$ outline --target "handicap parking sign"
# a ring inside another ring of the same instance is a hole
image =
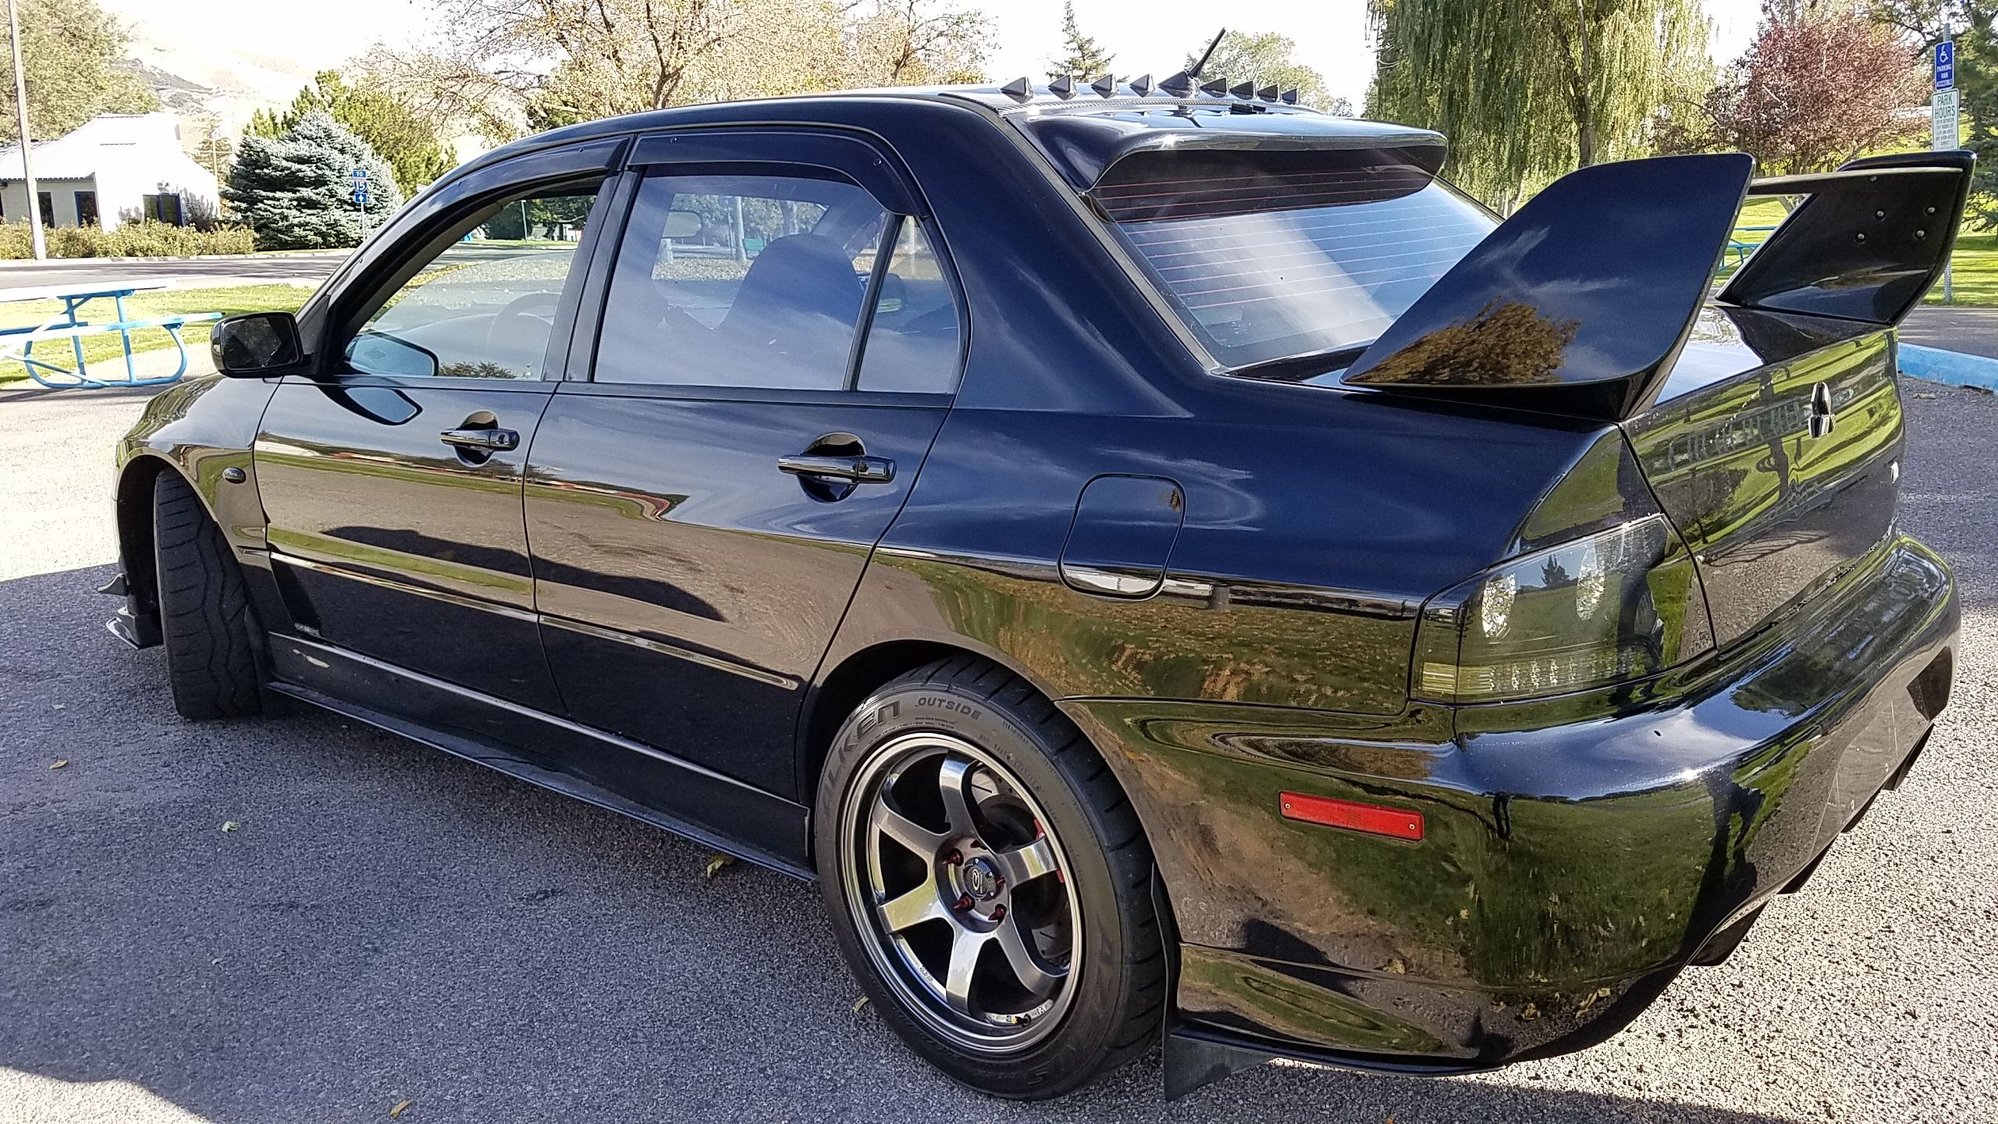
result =
[[[1935,44],[1933,69],[1934,77],[1934,89],[1939,90],[1954,89],[1954,41],[1945,40]]]

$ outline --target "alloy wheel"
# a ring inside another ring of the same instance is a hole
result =
[[[862,942],[881,975],[909,1011],[951,1044],[978,1053],[1005,1054],[1026,1049],[1054,1030],[1075,992],[1082,917],[1060,843],[1048,829],[1048,819],[1027,788],[990,754],[951,734],[923,732],[902,735],[879,748],[848,790],[842,809],[841,837],[850,849],[842,866],[844,890]]]

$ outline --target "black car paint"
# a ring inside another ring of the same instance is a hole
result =
[[[1424,600],[1494,562],[1603,519],[1603,495],[1570,495],[1578,463],[1670,446],[1685,431],[1664,417],[1634,427],[1460,403],[1215,376],[1042,152],[974,105],[920,94],[708,106],[575,127],[492,153],[416,198],[307,303],[298,320],[316,369],[281,380],[204,379],[162,393],[121,448],[120,520],[135,639],[148,638],[148,474],[176,470],[193,480],[246,567],[279,689],[801,876],[808,872],[806,806],[825,738],[870,685],[949,651],[990,657],[1036,684],[1092,736],[1140,812],[1181,940],[1171,1062],[1182,1075],[1217,1065],[1217,1044],[1414,1072],[1454,1072],[1586,1045],[1621,1027],[1714,936],[1803,873],[1916,749],[1946,694],[1956,608],[1946,568],[1917,543],[1889,538],[1798,613],[1655,684],[1522,704],[1454,708],[1410,700],[1408,655]],[[551,341],[548,383],[494,388],[334,378],[325,341],[354,315],[350,298],[396,271],[461,206],[517,183],[603,173],[614,197],[633,137],[758,125],[837,136],[875,153],[938,232],[968,312],[962,385],[952,401],[634,391],[585,382],[609,259],[593,222],[571,298],[580,327]],[[473,536],[435,497],[498,483],[493,495],[524,495],[528,537],[465,541],[481,580],[370,570],[362,556],[273,562],[289,532],[419,554],[436,547],[393,535]],[[775,461],[838,429],[897,460],[893,489],[814,508]],[[1825,344],[1822,323],[1740,311],[1704,355],[1726,378],[1778,366]],[[1296,824],[1277,816],[1276,793],[1289,789],[1422,810],[1431,828],[1420,845]],[[433,435],[483,409],[522,432],[521,454],[467,467]],[[367,447],[409,459],[419,480],[342,509],[341,456]],[[591,554],[617,535],[678,553],[702,579],[665,583]],[[720,479],[760,474],[750,504],[692,503]],[[326,503],[258,500],[289,472]],[[1854,346],[1886,348],[1889,336],[1853,329]]]

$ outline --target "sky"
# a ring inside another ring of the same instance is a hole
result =
[[[153,0],[99,0],[132,28],[142,59],[203,83],[284,102],[315,70],[335,66],[379,40],[402,43],[422,36],[426,17],[422,0],[342,0],[337,4],[307,3],[273,4],[266,0],[182,0],[167,6]],[[1222,12],[1215,5],[1156,0],[1077,0],[1078,23],[1111,53],[1119,74],[1169,74],[1217,31]],[[1365,0],[1260,0],[1237,29],[1251,32],[1280,31],[1297,41],[1297,58],[1325,75],[1330,92],[1360,106],[1371,75],[1372,49],[1366,35]],[[988,55],[988,74],[1001,83],[1025,73],[1041,81],[1059,47],[1063,0],[970,0],[991,16],[996,33]],[[1715,27],[1714,55],[1723,61],[1739,55],[1752,38],[1759,13],[1759,0],[1705,0]]]
[[[1239,23],[1227,22],[1227,8],[1211,4],[1173,3],[1169,0],[1076,0],[1078,27],[1114,55],[1113,64],[1120,74],[1152,73],[1158,79],[1180,68],[1187,54],[1203,47],[1224,24],[1246,32],[1278,31],[1296,40],[1298,60],[1324,74],[1331,95],[1347,97],[1356,109],[1362,105],[1373,67],[1373,50],[1367,36],[1366,0],[1258,0]],[[991,77],[1002,82],[1025,73],[1041,81],[1060,45],[1063,0],[1003,0],[985,7],[997,25],[996,44],[987,61]],[[1709,16],[1716,24],[1715,56],[1724,60],[1738,56],[1752,39],[1760,9],[1759,0],[1705,0]]]

